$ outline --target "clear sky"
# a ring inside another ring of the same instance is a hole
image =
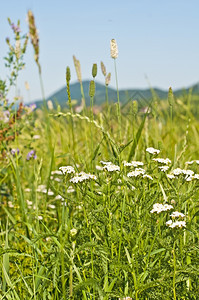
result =
[[[72,56],[74,55],[80,60],[83,79],[92,79],[91,72],[93,63],[98,63],[98,73],[96,80],[103,83],[104,79],[100,67],[100,61],[104,61],[107,71],[112,73],[111,86],[115,88],[114,63],[110,56],[110,39],[115,38],[118,45],[119,55],[117,61],[118,81],[120,89],[127,88],[148,88],[150,82],[151,86],[167,90],[171,85],[173,89],[187,87],[199,81],[199,19],[198,15],[199,9],[199,0],[117,0],[102,0],[98,1],[84,0],[1,0],[0,23],[0,76],[2,80],[6,77],[3,58],[8,51],[5,37],[12,37],[12,32],[7,21],[8,16],[15,24],[20,18],[22,32],[26,33],[28,29],[26,18],[28,9],[32,10],[35,16],[36,25],[39,31],[40,43],[40,59],[45,91],[47,97],[65,85],[65,74],[66,66],[71,67],[71,82],[77,81]],[[32,46],[29,42],[27,52],[25,57],[26,67],[21,73],[18,82],[18,89],[26,102],[29,98],[24,87],[24,81],[29,81],[31,100],[41,98],[40,84],[36,65],[34,61]]]

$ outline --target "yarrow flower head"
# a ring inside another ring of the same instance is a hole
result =
[[[151,160],[158,162],[158,163],[167,164],[171,163],[171,160],[167,158],[166,159],[160,158],[154,158]]]
[[[184,221],[178,221],[172,222],[172,220],[170,220],[166,222],[166,225],[170,227],[171,228],[179,227],[178,228],[186,227],[186,222]]]
[[[143,162],[137,161],[133,161],[129,162],[123,161],[124,166],[130,166],[134,167],[143,166],[144,165]]]
[[[153,180],[153,179],[150,175],[146,174],[145,175],[144,173],[143,178],[147,178],[148,179]]]
[[[169,166],[162,166],[158,167],[161,171],[166,172],[169,168]]]
[[[167,211],[173,209],[173,206],[168,204],[155,203],[153,206],[153,208],[150,212],[150,213],[154,213],[155,212],[159,214],[160,213],[163,211]]]
[[[66,174],[67,173],[68,174],[75,173],[75,171],[73,167],[71,166],[63,166],[59,167],[59,170],[62,170],[60,171],[64,173],[62,174]]]
[[[88,174],[84,172],[79,172],[81,173],[77,174],[78,175],[70,179],[70,182],[75,183],[81,182],[92,179],[92,180],[96,180],[98,178],[94,175],[89,173]]]
[[[128,177],[136,177],[142,175],[144,175],[146,171],[144,169],[140,168],[137,168],[133,171],[128,173],[127,176]]]
[[[105,169],[109,172],[118,171],[120,171],[120,167],[117,165],[112,164],[108,164],[104,166],[103,169]]]
[[[160,150],[153,148],[154,147],[150,147],[146,149],[147,152],[153,155],[161,153],[160,152]]]
[[[182,213],[177,211],[174,212],[173,211],[171,215],[169,215],[173,218],[176,218],[181,217],[179,218],[183,218],[186,216]]]

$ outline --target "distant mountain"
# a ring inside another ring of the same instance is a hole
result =
[[[119,91],[120,99],[121,103],[125,103],[131,100],[136,100],[147,103],[151,99],[156,96],[160,99],[166,99],[168,95],[168,91],[163,90],[156,88],[151,89],[127,89]],[[46,99],[52,101],[54,105],[58,104],[62,107],[65,107],[67,105],[68,99],[66,88],[65,86]],[[94,105],[100,105],[106,101],[106,90],[104,85],[97,82],[95,82],[95,88],[96,88],[94,100]],[[79,82],[76,82],[70,85],[71,100],[76,100],[78,106],[81,102],[81,95],[80,86]],[[178,97],[192,90],[192,94],[199,94],[199,83],[185,89],[179,89],[174,91],[174,95]],[[83,87],[86,103],[86,105],[90,105],[89,89],[90,81],[83,81]],[[108,87],[108,92],[109,102],[117,102],[117,93],[116,89]],[[43,100],[36,101],[38,108],[43,104]]]

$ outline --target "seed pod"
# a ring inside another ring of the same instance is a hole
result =
[[[103,62],[101,60],[101,69],[102,73],[104,76],[105,78],[106,74],[106,68]]]
[[[111,77],[111,73],[108,73],[108,74],[105,79],[105,84],[107,87],[110,83]]]
[[[93,64],[92,70],[92,74],[93,78],[95,78],[97,74],[97,64]]]
[[[90,82],[89,91],[89,95],[91,98],[94,97],[95,93],[95,84],[94,80],[91,80]]]
[[[118,56],[118,49],[117,44],[115,39],[112,39],[110,42],[111,57],[114,59],[116,59]]]

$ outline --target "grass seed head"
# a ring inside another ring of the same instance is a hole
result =
[[[81,68],[80,61],[76,59],[76,58],[73,54],[73,59],[76,72],[78,80],[81,84],[82,81]]]
[[[115,39],[112,39],[110,42],[111,57],[114,59],[116,59],[118,56],[118,49],[117,44]]]
[[[97,64],[94,63],[92,69],[92,74],[93,78],[95,78],[97,74]]]
[[[66,81],[69,82],[70,82],[71,76],[70,69],[67,65],[66,72]]]
[[[92,79],[90,82],[89,91],[89,95],[90,97],[94,97],[95,93],[95,83]]]
[[[28,15],[29,32],[29,36],[31,40],[32,46],[33,44],[34,51],[35,53],[34,58],[38,66],[40,74],[41,72],[41,67],[39,63],[39,40],[38,31],[35,24],[35,19],[33,14],[31,10],[28,11]]]
[[[170,106],[173,106],[173,99],[174,101],[173,97],[174,98],[172,89],[170,86],[168,94],[168,101]]]
[[[103,62],[101,60],[101,69],[102,73],[104,76],[105,78],[106,76],[106,68]]]
[[[111,73],[109,72],[105,79],[105,84],[107,87],[110,83],[111,77]]]

